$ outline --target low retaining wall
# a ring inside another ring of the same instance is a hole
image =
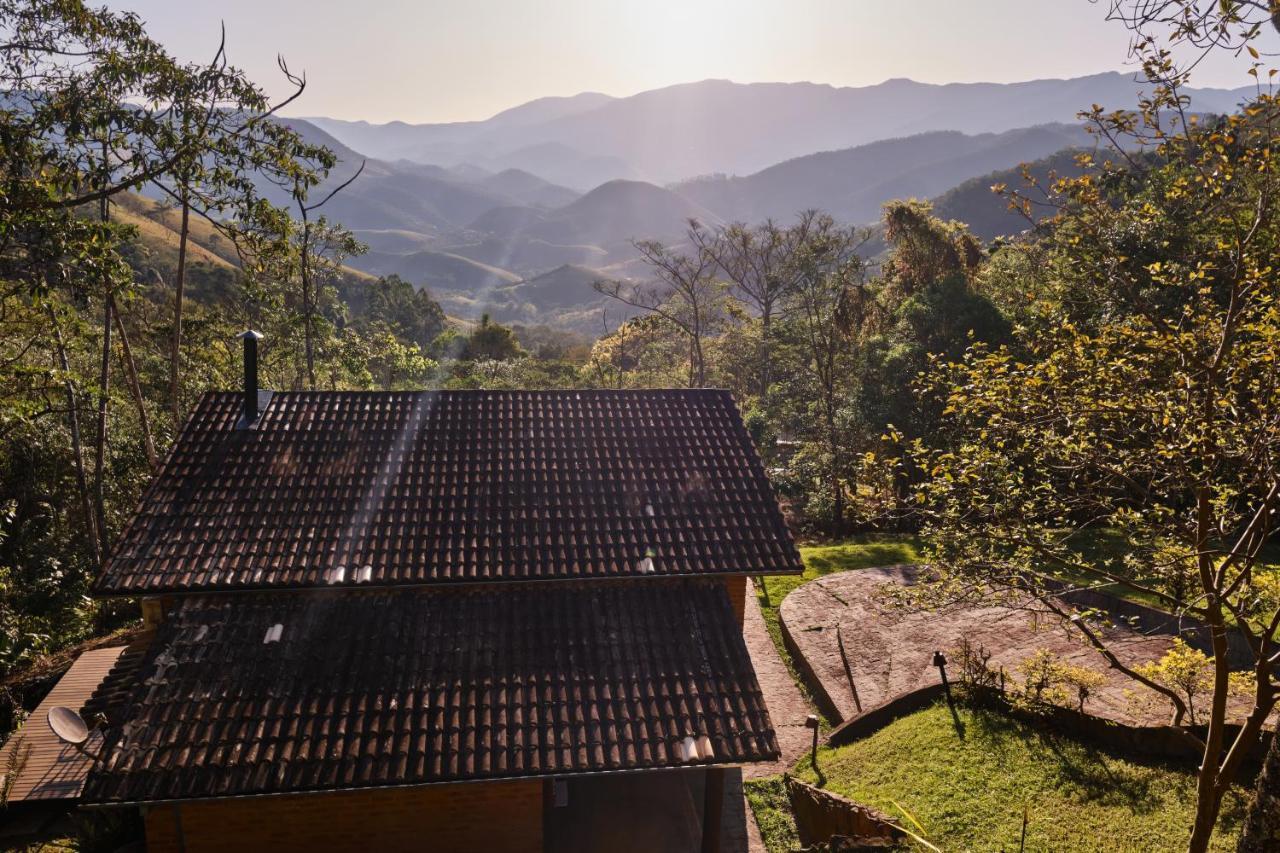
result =
[[[1006,695],[995,689],[953,685],[954,690],[976,704],[991,708],[1021,721],[1050,730],[1054,733],[1100,745],[1121,753],[1147,758],[1198,763],[1203,757],[1202,750],[1187,734],[1203,739],[1206,734],[1206,726],[1175,727],[1171,726],[1135,726],[1093,716],[1072,708],[1048,705],[1025,708],[1010,703]],[[902,694],[833,730],[826,739],[827,746],[837,747],[868,737],[899,718],[931,706],[945,696],[943,685],[935,684]],[[1244,774],[1251,777],[1257,773],[1275,734],[1265,730],[1259,742],[1245,757]],[[1225,744],[1229,747],[1240,730],[1239,725],[1227,724]]]
[[[806,848],[816,845],[832,843],[832,849],[856,849],[895,848],[906,836],[887,816],[876,810],[786,776],[785,784],[795,821],[800,842]],[[837,838],[846,844],[835,843]]]

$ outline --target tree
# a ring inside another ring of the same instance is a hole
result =
[[[945,394],[944,427],[949,446],[920,454],[932,477],[918,496],[930,519],[933,559],[947,574],[939,591],[984,588],[994,597],[1030,595],[1080,633],[1115,670],[1170,700],[1176,725],[1203,750],[1189,850],[1203,851],[1209,843],[1224,795],[1278,700],[1275,666],[1280,659],[1280,603],[1261,592],[1274,582],[1258,558],[1273,532],[1280,489],[1280,394],[1275,363],[1280,347],[1280,315],[1275,310],[1280,223],[1276,215],[1280,102],[1261,94],[1243,113],[1204,125],[1182,111],[1184,74],[1174,73],[1167,53],[1147,52],[1146,71],[1156,87],[1138,114],[1090,112],[1101,133],[1112,138],[1137,135],[1155,148],[1155,158],[1140,162],[1117,150],[1114,161],[1086,158],[1086,174],[1057,184],[1062,210],[1045,239],[1062,273],[1036,303],[1046,316],[1033,335],[1021,334],[1016,347],[976,347],[960,361],[939,366],[930,387]],[[1065,578],[1153,597],[1169,610],[1205,624],[1213,673],[1202,739],[1190,732],[1184,696],[1117,656],[1091,614],[1076,612],[1055,594]],[[1227,727],[1227,696],[1242,676],[1234,674],[1228,634],[1238,630],[1250,655],[1247,676],[1254,705],[1233,737]],[[1130,549],[1123,559],[1097,562],[1080,558],[1072,537],[1100,527],[1122,533]]]
[[[322,147],[307,145],[295,131],[272,120],[272,116],[304,93],[306,78],[294,75],[281,57],[277,64],[294,91],[274,105],[261,89],[225,60],[225,32],[213,60],[207,65],[188,65],[167,111],[157,128],[158,148],[178,153],[172,169],[152,178],[151,183],[175,201],[179,212],[177,264],[173,282],[172,336],[169,371],[169,405],[175,427],[181,422],[182,408],[179,393],[184,300],[192,212],[206,221],[239,248],[243,239],[254,233],[260,240],[267,232],[280,241],[288,236],[282,229],[270,230],[279,220],[259,194],[258,181],[280,184],[296,171],[326,170],[331,164]],[[260,228],[248,231],[249,222],[254,219]]]
[[[998,343],[1008,339],[1008,323],[994,304],[974,285],[984,257],[980,245],[963,224],[938,220],[928,202],[910,200],[885,203],[883,217],[887,253],[875,287],[882,317],[865,342],[853,404],[866,428],[876,436],[887,434],[896,441],[928,440],[935,434],[942,407],[940,395],[922,394],[916,379],[936,359],[954,360],[975,342]],[[903,465],[890,471],[892,514],[901,518],[912,484],[919,481],[920,472]]]
[[[710,252],[703,248],[709,239],[700,223],[690,219],[686,234],[694,249],[691,254],[676,251],[657,241],[636,241],[633,245],[656,279],[656,284],[645,286],[632,285],[618,281],[598,281],[593,284],[596,291],[631,306],[662,317],[686,337],[688,348],[688,387],[705,387],[707,378],[705,339],[713,330],[718,302],[723,290],[714,277],[717,265]]]
[[[490,321],[489,314],[484,314],[480,323],[467,338],[459,357],[465,361],[490,361],[499,362],[513,360],[526,354],[510,328]]]
[[[816,219],[803,244],[794,251],[787,274],[793,283],[790,291],[787,336],[795,342],[800,369],[812,385],[812,401],[821,449],[822,467],[830,504],[829,529],[838,533],[845,523],[845,478],[851,449],[840,418],[853,368],[852,357],[864,331],[875,315],[874,298],[867,287],[863,263],[856,250],[868,237],[862,230],[837,228],[829,216]]]
[[[770,220],[753,228],[738,222],[712,232],[692,228],[688,234],[696,250],[709,256],[740,297],[758,316],[761,324],[759,369],[756,392],[761,396],[766,395],[772,380],[773,323],[785,306],[785,300],[795,287],[797,270],[796,256],[809,242],[811,235],[821,237],[819,232],[832,230],[835,226],[832,219],[814,210],[801,212],[795,225],[784,229]]]

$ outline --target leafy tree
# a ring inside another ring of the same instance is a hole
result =
[[[493,361],[498,362],[509,361],[523,356],[524,352],[511,329],[505,326],[491,322],[489,316],[485,314],[478,325],[467,338],[460,354],[461,359],[467,361]]]
[[[792,343],[799,374],[804,380],[806,404],[801,406],[801,419],[796,425],[801,435],[816,440],[823,484],[829,499],[828,529],[837,533],[845,524],[846,489],[851,447],[842,411],[853,371],[853,354],[875,312],[874,299],[867,286],[863,263],[856,251],[867,235],[855,229],[837,228],[828,216],[821,218],[794,255],[786,336]]]
[[[1092,614],[1075,612],[1054,594],[1064,577],[1152,596],[1172,611],[1207,625],[1213,670],[1194,820],[1188,849],[1207,849],[1223,798],[1277,701],[1275,666],[1280,657],[1280,608],[1258,593],[1269,582],[1259,554],[1271,536],[1280,492],[1280,394],[1274,362],[1280,349],[1280,316],[1275,309],[1278,241],[1276,132],[1280,103],[1262,94],[1241,113],[1204,126],[1182,111],[1181,83],[1167,54],[1155,49],[1145,58],[1148,75],[1157,85],[1138,114],[1091,112],[1104,137],[1138,136],[1155,146],[1156,157],[1146,163],[1118,154],[1057,186],[1063,208],[1045,241],[1061,269],[1035,301],[1045,320],[1014,347],[976,347],[960,361],[940,366],[929,387],[946,398],[943,426],[950,446],[920,455],[933,476],[919,496],[931,519],[932,559],[948,573],[941,591],[982,583],[1000,594],[1033,595],[1096,648],[1112,668],[1170,700],[1178,727],[1188,723],[1186,699],[1176,690],[1118,658]],[[1252,659],[1246,671],[1254,704],[1234,736],[1227,727],[1227,698],[1234,681],[1228,633],[1239,630]],[[1103,526],[1122,533],[1132,549],[1123,561],[1084,561],[1071,546],[1072,535]],[[1191,554],[1189,573],[1154,565],[1172,555]]]
[[[705,245],[710,241],[703,226],[695,220],[689,220],[686,236],[694,247],[692,254],[681,253],[656,241],[639,241],[632,244],[653,274],[657,283],[646,286],[637,286],[618,281],[597,281],[592,286],[599,292],[635,308],[660,316],[685,336],[688,347],[688,387],[705,387],[707,379],[705,342],[716,326],[723,288],[715,278],[717,262]]]
[[[434,341],[445,329],[447,323],[444,311],[425,288],[418,289],[398,276],[392,275],[369,282],[354,280],[341,284],[339,294],[348,307],[356,322],[370,324],[382,323],[393,330],[398,338],[416,343],[423,352],[429,351]]]

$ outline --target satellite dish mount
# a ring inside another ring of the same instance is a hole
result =
[[[56,706],[49,711],[47,718],[48,725],[57,738],[63,743],[72,746],[78,753],[95,760],[99,757],[87,750],[86,746],[91,734],[91,730],[80,714],[69,708],[61,706]]]

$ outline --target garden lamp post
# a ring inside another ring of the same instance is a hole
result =
[[[947,675],[945,667],[946,667],[947,661],[943,653],[939,649],[933,653],[932,664],[939,669],[941,680],[948,702],[951,703],[951,697]]]
[[[811,714],[806,716],[805,726],[812,730],[811,762],[816,772],[817,768],[817,761],[816,754],[818,743],[820,721],[817,715]]]

